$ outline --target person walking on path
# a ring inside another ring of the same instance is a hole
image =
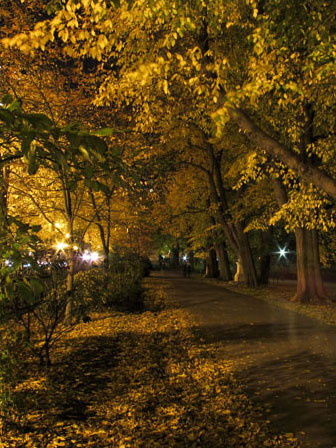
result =
[[[191,271],[192,269],[191,264],[189,261],[186,265],[186,277],[190,278],[191,276]]]
[[[183,263],[183,276],[186,277],[187,277],[187,263]]]

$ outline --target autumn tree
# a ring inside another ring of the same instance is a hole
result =
[[[96,102],[104,105],[114,103],[132,105],[139,129],[143,126],[155,128],[155,115],[162,107],[169,108],[166,100],[152,93],[157,91],[173,98],[176,104],[184,105],[180,92],[190,92],[196,110],[192,120],[198,126],[203,115],[217,124],[217,138],[226,140],[227,131],[233,122],[246,134],[259,151],[263,148],[275,162],[281,161],[297,175],[307,191],[312,191],[311,183],[335,200],[336,188],[333,151],[334,145],[333,52],[334,44],[333,21],[335,10],[333,2],[303,1],[270,2],[238,1],[209,3],[203,2],[188,3],[180,2],[172,3],[162,0],[158,6],[144,0],[114,4],[107,8],[104,2],[83,2],[68,1],[64,7],[60,5],[49,20],[42,21],[29,33],[17,35],[3,43],[28,51],[36,47],[44,47],[57,36],[64,41],[64,53],[73,58],[90,56],[99,62],[102,78]],[[245,268],[250,283],[256,283],[250,260]],[[316,253],[316,238],[307,238],[311,243],[310,251]],[[201,126],[211,139],[214,131]],[[243,240],[244,229],[240,229],[241,247],[245,247]],[[315,225],[308,220],[303,226]],[[114,69],[105,71],[108,65]]]

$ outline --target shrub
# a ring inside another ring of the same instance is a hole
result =
[[[18,343],[18,335],[9,329],[2,329],[0,336],[0,415],[1,429],[3,429],[7,422],[12,420],[15,413],[15,402],[11,393],[12,385],[15,383],[17,375],[17,362],[16,355]]]
[[[150,274],[150,272],[153,268],[152,264],[148,257],[141,257],[140,259],[140,263],[141,273],[142,277],[148,277]]]
[[[119,309],[130,311],[137,311],[142,309],[143,303],[141,281],[140,277],[137,273],[129,271],[127,272],[117,272],[105,271],[101,268],[94,268],[76,274],[74,282],[75,286],[74,298],[76,315],[80,318],[84,316],[91,310],[98,310],[104,307],[115,307]]]

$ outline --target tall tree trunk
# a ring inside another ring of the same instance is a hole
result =
[[[67,176],[63,180],[63,194],[65,207],[67,218],[67,232],[69,235],[68,241],[69,247],[66,252],[67,254],[68,272],[67,270],[66,288],[67,300],[65,312],[65,322],[69,325],[72,323],[74,303],[74,276],[75,270],[74,255],[74,251],[73,247],[74,243],[74,223],[73,208],[72,203],[71,192],[69,188],[67,188]]]
[[[101,241],[103,249],[103,260],[104,270],[107,271],[108,271],[109,265],[109,244],[105,237],[105,234],[103,226],[98,221],[96,224],[97,228],[98,226]]]
[[[294,231],[296,242],[297,274],[297,292],[292,300],[304,303],[324,303],[329,300],[325,291],[321,274],[319,248],[318,238],[316,230],[310,230],[303,228],[298,228]],[[273,182],[276,198],[280,208],[287,202],[287,195],[284,187],[280,180],[276,179]]]
[[[178,243],[176,246],[172,247],[171,254],[171,262],[170,260],[171,265],[173,268],[177,268],[179,265],[179,255],[180,251]]]
[[[188,260],[192,268],[193,271],[195,267],[195,259],[194,252],[195,251],[191,250],[187,253]]]
[[[68,268],[67,273],[66,284],[66,288],[67,300],[65,314],[65,320],[67,324],[71,324],[72,318],[73,317],[74,299],[73,294],[74,296],[74,251],[71,245],[68,251],[67,258]]]
[[[206,270],[205,277],[208,278],[218,278],[218,273],[219,275],[218,269],[218,265],[216,257],[216,253],[215,249],[211,248],[212,249],[209,249],[207,253],[206,264]]]
[[[222,227],[228,242],[237,255],[238,259],[241,263],[244,281],[249,286],[255,287],[258,285],[256,271],[254,262],[247,234],[243,231],[243,223],[241,222],[228,223],[224,213],[228,208],[223,182],[218,161],[212,155],[216,181],[215,182],[211,173],[208,173],[208,177],[213,200],[217,207],[217,218]],[[212,147],[210,145],[209,150],[210,151]]]
[[[228,281],[232,280],[232,276],[230,266],[229,260],[227,252],[227,248],[224,240],[219,242],[215,242],[220,238],[215,234],[218,232],[213,232],[214,247],[217,255],[219,271],[219,275],[218,278],[223,281]],[[209,216],[212,226],[216,226],[217,223],[215,218],[210,214]],[[210,204],[210,199],[206,202],[209,209],[211,204]]]
[[[0,236],[4,235],[6,231],[8,223],[7,224],[8,216],[8,198],[9,176],[9,166],[4,167],[0,168]]]
[[[302,179],[313,184],[327,193],[331,198],[336,199],[336,180],[325,171],[316,166],[308,159],[303,159],[300,155],[276,140],[265,132],[242,110],[235,107],[227,106],[227,110],[232,120],[236,122],[239,127],[251,141],[267,152],[271,157],[278,158],[290,168]],[[222,107],[226,100],[225,93],[221,92],[218,104],[219,108]]]
[[[230,267],[228,255],[226,246],[224,242],[222,242],[215,245],[215,248],[217,255],[219,267],[219,274],[218,278],[223,281],[228,281],[232,280],[232,275]]]
[[[271,229],[266,230],[268,231],[261,232],[261,251],[259,268],[258,281],[259,285],[267,285],[269,281],[270,269],[271,261],[272,239],[272,233]]]
[[[235,229],[237,237],[238,243],[238,249],[239,251],[238,258],[241,263],[242,273],[243,280],[245,284],[252,287],[256,287],[258,284],[256,271],[251,249],[248,238],[247,234],[244,232],[242,223],[240,222],[235,225]]]
[[[103,249],[104,257],[103,263],[105,271],[108,271],[109,265],[110,240],[111,228],[111,199],[114,192],[114,187],[109,193],[105,195],[105,200],[107,207],[107,222],[106,235],[102,221],[100,211],[95,199],[94,193],[92,189],[89,190],[91,201],[95,214],[97,220],[96,224],[99,230],[102,245]]]
[[[329,301],[325,291],[321,274],[317,231],[299,228],[295,230],[297,261],[297,292],[293,299],[295,301],[303,303],[323,303]]]

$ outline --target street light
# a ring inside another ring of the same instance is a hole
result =
[[[287,251],[286,247],[284,248],[280,248],[279,246],[279,250],[280,251],[276,252],[279,256],[279,261],[282,258],[286,259],[287,257],[286,255],[290,252],[288,251]]]
[[[56,246],[57,251],[61,251],[68,247],[68,244],[63,242],[58,242],[57,241]]]

